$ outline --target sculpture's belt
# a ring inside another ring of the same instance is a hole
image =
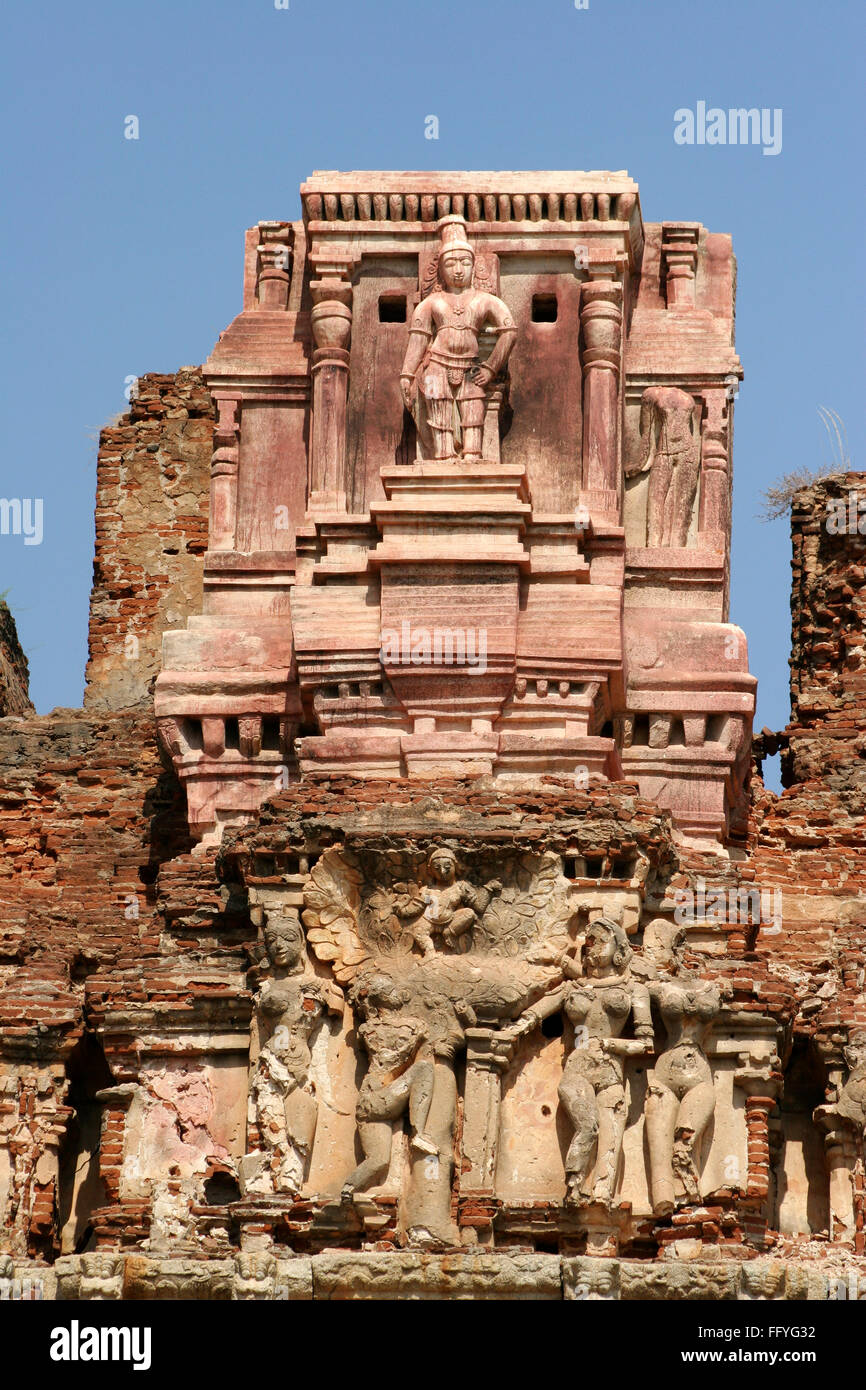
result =
[[[456,369],[467,371],[478,365],[478,359],[474,352],[471,356],[444,353],[440,351],[431,350],[429,354],[429,360],[452,370]]]

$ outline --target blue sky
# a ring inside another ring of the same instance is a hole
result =
[[[4,21],[2,238],[5,275],[3,495],[44,498],[44,540],[28,547],[21,536],[0,536],[0,577],[31,664],[33,700],[39,710],[81,703],[93,541],[96,438],[100,425],[123,409],[126,377],[200,362],[240,307],[243,229],[261,219],[299,216],[298,183],[315,168],[626,169],[639,183],[645,220],[690,219],[732,234],[739,265],[737,344],[747,374],[736,408],[732,619],[745,626],[760,687],[757,726],[782,727],[787,719],[790,547],[786,522],[757,522],[760,490],[782,473],[830,459],[817,406],[838,410],[847,427],[855,467],[863,460],[862,56],[865,36],[862,4],[727,0],[723,6],[671,0],[594,0],[578,11],[573,0],[413,3],[408,0],[290,0],[286,10],[269,0],[153,0],[145,4],[47,0],[6,8]],[[766,157],[759,146],[679,146],[673,139],[675,110],[706,106],[782,108],[782,150]],[[140,139],[124,139],[126,116],[139,116]],[[425,116],[439,118],[439,140],[425,140]]]

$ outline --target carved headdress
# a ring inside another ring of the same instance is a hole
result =
[[[450,214],[438,220],[437,227],[440,241],[438,249],[427,262],[421,278],[421,299],[425,298],[434,291],[441,291],[444,287],[439,276],[439,268],[444,255],[452,250],[467,251],[473,256],[473,270],[472,283],[475,288],[495,295],[499,295],[498,271],[495,256],[488,251],[477,251],[468,238],[466,221],[460,214]]]
[[[452,214],[441,218],[436,227],[440,237],[440,258],[450,251],[469,252],[475,259],[475,252],[469,241],[467,236],[465,219],[460,214]]]

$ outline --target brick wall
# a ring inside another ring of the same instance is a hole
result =
[[[783,936],[774,942],[772,956],[797,973],[801,996],[797,1028],[828,1035],[841,1025],[866,1027],[863,973],[866,956],[866,650],[866,535],[828,527],[829,503],[858,490],[866,501],[866,475],[853,473],[831,476],[797,493],[792,506],[792,593],[791,720],[782,734],[756,739],[757,760],[781,747],[784,792],[779,798],[765,790],[759,776],[754,782],[750,829],[751,861],[760,884],[781,888],[785,907]]]
[[[101,432],[97,466],[94,577],[90,609],[89,648],[84,705],[93,711],[151,707],[153,683],[160,668],[162,632],[168,628],[183,626],[188,615],[201,612],[203,555],[207,545],[209,473],[214,409],[198,368],[185,368],[173,375],[150,374],[140,378],[128,413]]]

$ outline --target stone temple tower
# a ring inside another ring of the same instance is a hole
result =
[[[692,223],[643,224],[637,187],[624,173],[315,174],[302,188],[303,221],[262,224],[246,234],[244,309],[222,336],[203,370],[217,407],[203,613],[166,638],[156,701],[162,739],[187,790],[191,828],[206,841],[250,817],[279,782],[339,773],[416,779],[465,774],[516,787],[553,772],[594,785],[625,778],[667,810],[684,837],[717,840],[740,828],[755,689],[742,632],[727,622],[733,390],[742,370],[733,346],[734,264],[729,238]],[[465,278],[446,288],[449,263]]]
[[[202,367],[142,378],[128,414],[103,431],[98,462],[96,558],[85,709],[38,717],[27,707],[26,664],[9,630],[2,639],[0,835],[16,874],[0,863],[0,1281],[31,1278],[62,1298],[829,1298],[835,1280],[866,1280],[866,1025],[863,902],[863,534],[820,524],[851,479],[829,479],[795,499],[794,654],[790,729],[751,736],[756,693],[744,635],[728,616],[734,396],[742,371],[733,343],[735,270],[730,238],[693,222],[644,223],[636,184],[623,172],[317,172],[302,187],[300,220],[263,222],[246,233],[242,307]],[[780,747],[788,791],[776,799],[760,780],[761,758]]]

